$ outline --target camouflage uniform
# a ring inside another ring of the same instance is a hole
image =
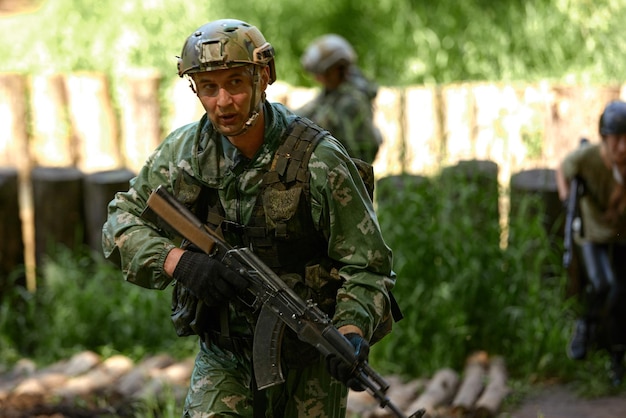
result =
[[[193,208],[203,186],[216,190],[227,219],[244,225],[249,222],[257,200],[263,175],[269,168],[284,132],[295,116],[280,104],[265,102],[264,106],[265,124],[264,144],[256,155],[241,171],[232,169],[241,156],[227,139],[216,132],[206,115],[198,122],[181,127],[170,134],[151,156],[132,183],[129,191],[117,194],[109,206],[109,217],[103,228],[103,247],[106,257],[120,264],[126,280],[147,288],[164,289],[173,281],[164,271],[164,261],[169,251],[176,246],[171,236],[140,217],[151,191],[162,184],[187,206]],[[328,256],[342,267],[337,271],[343,282],[337,293],[333,322],[337,327],[352,324],[363,330],[366,339],[371,338],[375,329],[389,314],[390,305],[388,291],[396,281],[392,269],[392,253],[383,240],[372,203],[354,165],[341,145],[332,136],[327,136],[316,147],[309,161],[310,177],[310,215],[314,225],[327,240]],[[202,343],[197,357],[185,408],[185,417],[252,416],[253,394],[249,348],[230,350],[215,343]],[[286,367],[286,383],[265,390],[268,408],[267,416],[345,417],[347,389],[329,376],[322,358],[318,357],[299,367]],[[249,314],[234,301],[229,304],[229,320],[234,333],[250,338],[253,326]]]
[[[314,99],[295,112],[310,119],[331,132],[335,137],[339,139],[352,157],[358,158],[369,163],[373,163],[382,140],[381,134],[374,124],[373,117],[372,102],[376,97],[378,87],[369,81],[360,73],[356,67],[352,67],[346,81],[342,83],[333,91],[324,90]]]

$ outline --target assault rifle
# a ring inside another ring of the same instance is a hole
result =
[[[575,229],[582,230],[579,206],[579,199],[584,191],[584,185],[581,179],[577,175],[570,181],[569,194],[565,203],[566,212],[564,230],[564,243],[563,266],[567,269],[569,268],[573,258],[573,237]],[[581,138],[580,142],[580,146],[586,145],[589,141],[585,138]]]
[[[163,187],[159,186],[150,196],[147,202],[149,209],[181,236],[189,241],[206,253],[217,257],[220,261],[246,278],[249,283],[248,289],[252,295],[252,301],[245,301],[251,309],[260,309],[253,341],[253,367],[258,388],[263,389],[284,382],[281,366],[280,355],[281,342],[285,326],[293,330],[302,341],[312,345],[325,357],[335,355],[351,367],[353,377],[378,401],[381,408],[387,408],[398,418],[407,417],[390,400],[386,394],[389,384],[365,362],[359,360],[356,356],[352,344],[334,327],[330,318],[317,305],[310,301],[305,302],[248,248],[237,248],[230,245],[198,219],[191,211],[178,201]],[[407,418],[420,418],[425,414],[425,409],[421,409]]]

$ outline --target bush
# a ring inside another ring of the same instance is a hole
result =
[[[395,293],[405,315],[391,334],[372,348],[371,363],[381,374],[396,373],[407,377],[428,376],[443,366],[461,370],[468,355],[477,350],[504,356],[511,376],[521,378],[567,377],[572,364],[564,355],[569,319],[565,313],[569,305],[563,300],[565,276],[560,266],[560,252],[552,246],[539,217],[526,215],[541,212],[540,203],[530,197],[508,225],[508,242],[505,246],[497,213],[498,196],[505,192],[492,187],[484,188],[463,177],[437,177],[401,176],[378,182],[376,192],[377,211],[384,236],[394,253],[394,269],[398,278]],[[0,355],[6,364],[28,355],[45,364],[67,357],[79,350],[93,350],[105,355],[119,352],[137,359],[148,353],[168,352],[179,357],[193,355],[197,348],[195,338],[177,338],[170,322],[170,290],[152,291],[125,282],[116,267],[86,252],[59,249],[42,270],[42,287],[34,294],[16,288],[11,305],[3,303],[0,312]]]
[[[66,248],[60,248],[44,264],[40,280],[42,284],[35,293],[26,292],[23,288],[16,288],[9,302],[3,303],[0,313],[0,322],[2,326],[0,355],[5,363],[23,356],[33,357],[39,364],[47,364],[68,357],[82,350],[92,350],[106,356],[116,353],[122,353],[136,359],[151,353],[167,352],[178,358],[191,355],[198,348],[195,338],[178,339],[169,318],[171,290],[157,291],[145,289],[124,281],[118,268],[87,251],[72,252]]]
[[[380,224],[388,244],[394,251],[394,266],[398,278],[394,293],[404,311],[405,319],[395,325],[393,333],[372,349],[372,362],[386,372],[409,376],[429,376],[439,368],[446,367],[462,370],[467,356],[476,351],[484,349],[489,355],[503,355],[512,376],[520,377],[565,376],[569,361],[564,354],[567,326],[563,293],[565,276],[560,266],[560,254],[552,246],[539,218],[526,216],[539,202],[531,198],[526,200],[519,216],[508,224],[509,245],[502,245],[500,222],[497,216],[487,221],[484,215],[498,198],[489,188],[478,187],[475,182],[455,176],[455,184],[441,176],[431,179],[405,177],[396,182],[384,181],[377,184],[377,201]]]

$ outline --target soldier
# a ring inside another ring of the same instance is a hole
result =
[[[370,197],[356,167],[341,144],[318,126],[293,114],[282,105],[266,101],[265,89],[276,80],[274,50],[257,28],[243,21],[227,19],[208,22],[188,36],[178,62],[178,76],[185,77],[207,113],[198,121],[171,131],[131,182],[130,190],[116,195],[109,205],[108,219],[103,228],[103,249],[106,257],[119,263],[126,280],[145,288],[164,289],[174,281],[173,318],[179,335],[198,334],[200,345],[184,408],[184,417],[240,416],[245,417],[346,416],[347,386],[363,391],[359,383],[350,379],[349,371],[334,359],[323,359],[316,349],[301,342],[287,328],[281,348],[285,383],[262,390],[255,388],[251,348],[257,312],[252,312],[240,297],[248,282],[216,259],[189,246],[177,246],[167,231],[141,217],[151,191],[162,185],[234,246],[248,246],[303,298],[314,300],[328,313],[337,329],[355,346],[355,356],[367,360],[370,344],[390,331],[390,292],[396,278],[392,271],[392,253],[383,239]],[[277,167],[294,163],[301,171],[288,184]],[[289,150],[293,143],[306,146],[307,152]],[[320,138],[315,147],[309,143],[313,131]]]
[[[580,200],[582,231],[577,240],[588,280],[585,315],[577,320],[573,335],[568,347],[569,358],[580,360],[584,359],[601,323],[606,323],[607,345],[610,356],[610,377],[614,385],[620,385],[624,372],[623,360],[626,349],[626,250],[626,186],[623,181],[626,176],[626,102],[614,101],[606,106],[600,118],[599,131],[602,139],[601,143],[583,146],[568,154],[557,170],[557,183],[560,199],[565,200],[570,192],[568,183],[576,176],[584,185],[584,193]]]
[[[306,71],[312,74],[322,87],[322,92],[314,99],[295,112],[308,118],[328,130],[341,141],[350,155],[372,164],[382,142],[382,137],[373,120],[373,103],[378,91],[378,86],[366,79],[356,64],[357,55],[347,40],[337,34],[328,34],[314,40],[307,48],[301,58],[301,64]]]

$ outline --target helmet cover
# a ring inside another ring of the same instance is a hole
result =
[[[350,43],[344,38],[336,34],[326,34],[312,41],[303,54],[301,58],[301,64],[306,71],[316,74],[322,74],[335,64],[342,63],[350,65],[356,62],[357,55]]]
[[[270,69],[270,84],[274,82],[276,78],[274,59],[274,49],[265,39],[261,32],[254,26],[242,21],[233,19],[222,19],[204,24],[188,37],[183,47],[181,55],[178,59],[178,74],[181,78],[185,75],[199,72],[220,70],[253,64],[261,66],[269,65]]]

